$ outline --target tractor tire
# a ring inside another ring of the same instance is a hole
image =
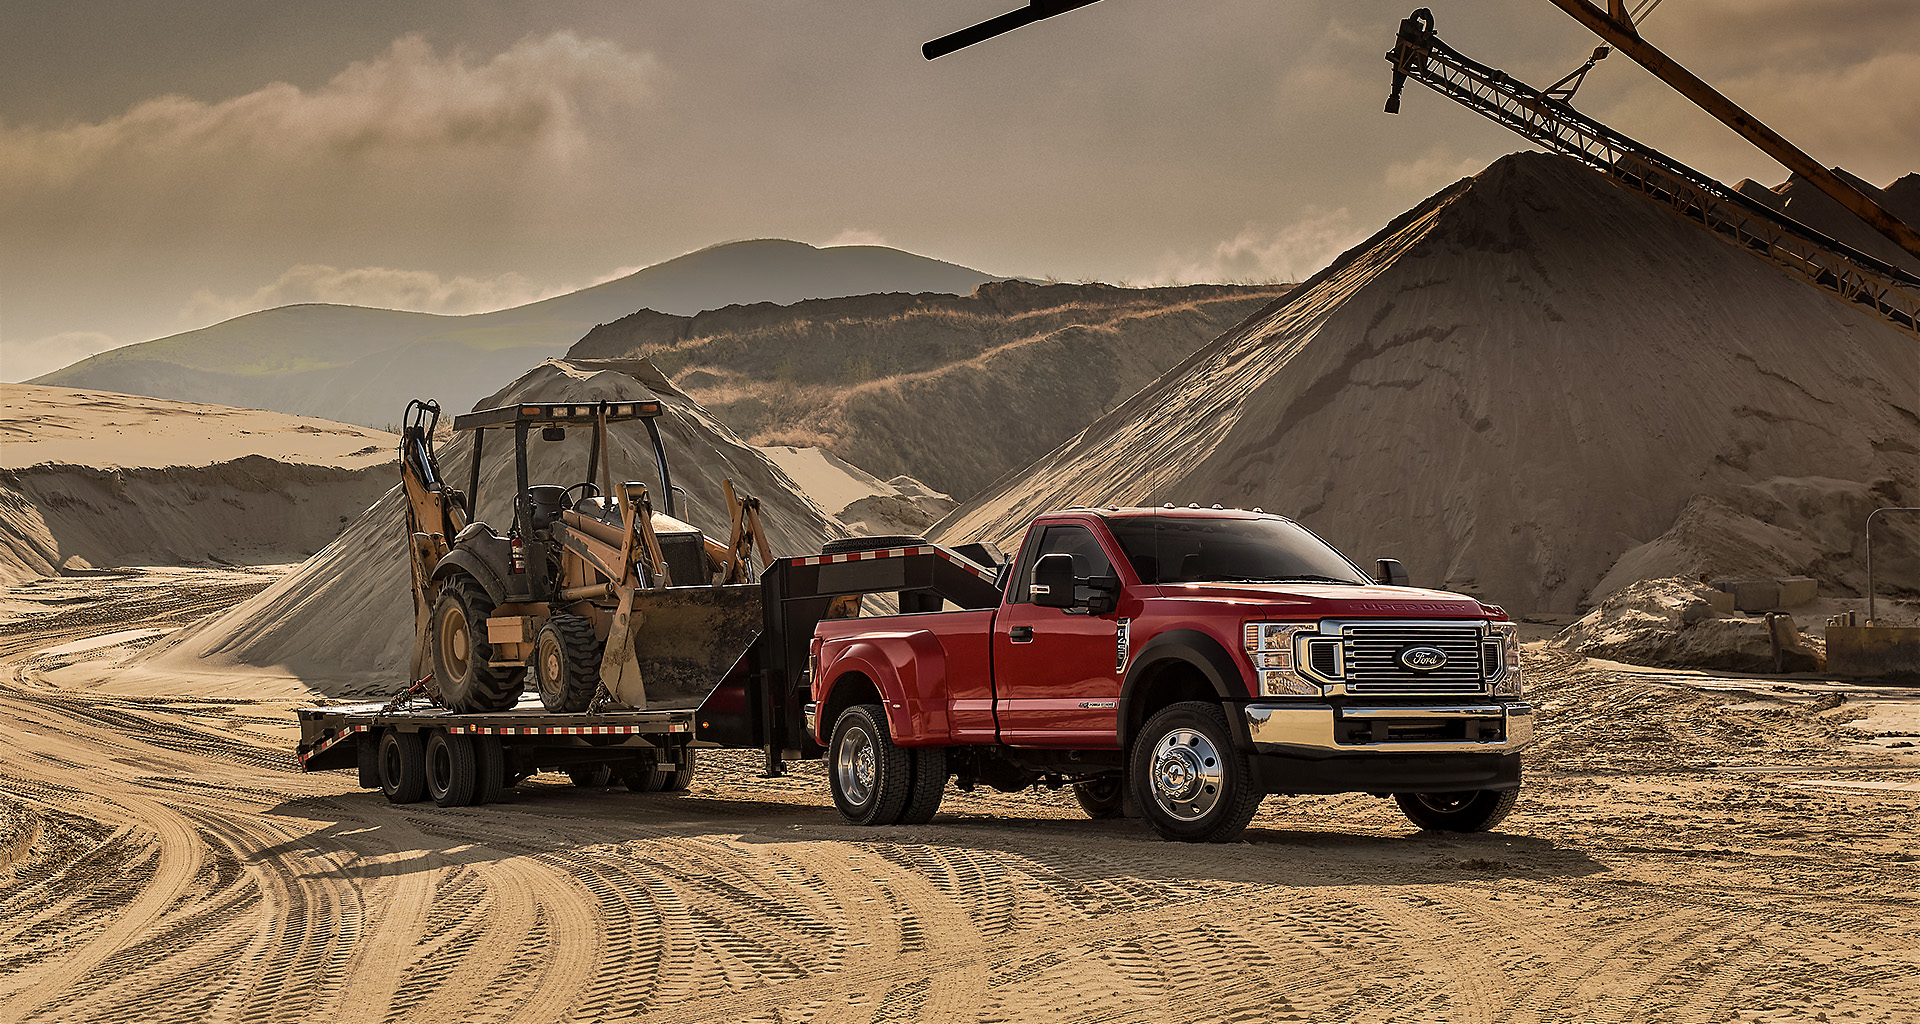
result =
[[[491,615],[495,605],[478,582],[467,576],[456,575],[442,581],[434,607],[429,639],[433,668],[442,703],[453,713],[484,713],[510,709],[519,701],[525,673],[524,667],[494,667],[489,664],[494,650],[486,638],[485,620]]]
[[[926,824],[933,818],[941,802],[949,775],[946,764],[946,749],[936,747],[919,747],[908,749],[911,766],[911,783],[908,798],[897,823],[912,825]]]
[[[467,806],[474,803],[479,784],[476,755],[472,741],[468,736],[451,734],[443,730],[435,730],[426,743],[425,758],[427,793],[439,807]]]
[[[576,787],[585,788],[606,788],[611,784],[613,776],[612,768],[605,764],[581,765],[568,768],[564,771]]]
[[[1411,822],[1425,830],[1468,833],[1489,831],[1504,820],[1517,804],[1519,789],[1499,791],[1483,790],[1466,792],[1431,794],[1397,793],[1395,799],[1403,813]]]
[[[1163,839],[1190,842],[1229,842],[1238,838],[1250,822],[1264,794],[1256,787],[1248,754],[1236,748],[1223,707],[1209,702],[1183,702],[1166,707],[1152,716],[1137,736],[1131,756],[1130,775],[1140,813]]]
[[[1126,794],[1124,779],[1118,775],[1107,775],[1075,783],[1073,787],[1075,798],[1090,819],[1116,819],[1126,817]]]
[[[889,825],[898,822],[906,807],[912,789],[912,766],[909,751],[892,743],[883,709],[878,705],[855,705],[842,712],[836,722],[827,749],[829,785],[837,809],[848,823],[856,825]]]
[[[424,744],[418,732],[407,733],[391,729],[383,731],[379,744],[379,762],[382,791],[391,803],[417,803],[426,797],[426,774]]]
[[[473,803],[484,804],[498,802],[507,787],[506,759],[504,746],[498,736],[475,736],[473,742],[478,780]]]
[[[585,617],[571,614],[559,614],[550,617],[537,633],[534,666],[540,700],[547,711],[555,713],[577,713],[587,710],[600,686],[600,666],[604,643],[596,639],[593,622]]]
[[[931,543],[926,538],[915,536],[895,535],[893,536],[863,536],[830,541],[824,544],[821,550],[822,555],[830,555],[854,552],[898,548],[927,546]]]

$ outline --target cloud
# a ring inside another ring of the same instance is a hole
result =
[[[880,233],[858,228],[849,227],[842,230],[825,243],[825,247],[846,246],[885,246],[889,243]]]
[[[1207,256],[1176,262],[1162,272],[1161,278],[1177,282],[1298,282],[1312,275],[1369,234],[1366,230],[1355,225],[1348,209],[1344,207],[1320,213],[1309,207],[1295,223],[1274,229],[1251,223],[1233,238],[1217,244]]]
[[[292,267],[273,282],[245,296],[219,296],[208,290],[197,291],[181,316],[197,322],[215,322],[258,310],[299,303],[334,303],[457,315],[501,309],[560,294],[571,288],[543,289],[518,273],[510,272],[482,280],[462,275],[444,279],[430,271],[369,267],[342,269],[320,264],[305,264]]]
[[[66,332],[28,341],[0,340],[0,380],[15,382],[29,380],[61,368],[100,352],[117,347],[118,343],[110,336],[96,332]]]
[[[1392,189],[1424,195],[1429,194],[1463,177],[1474,175],[1484,168],[1487,162],[1483,157],[1475,156],[1457,158],[1453,155],[1451,146],[1443,142],[1431,146],[1415,159],[1408,161],[1398,161],[1389,165],[1384,173],[1385,184]]]
[[[662,70],[651,55],[630,53],[609,42],[559,32],[543,38],[529,37],[484,62],[461,50],[441,55],[417,34],[401,37],[379,59],[353,63],[322,87],[308,91],[281,82],[214,104],[171,94],[142,102],[120,116],[97,123],[49,127],[0,125],[0,195],[89,187],[99,173],[134,174],[149,181],[224,165],[227,179],[264,168],[283,173],[320,164],[328,170],[437,153],[533,150],[561,158],[584,144],[583,114],[604,108],[642,103],[652,95]]]

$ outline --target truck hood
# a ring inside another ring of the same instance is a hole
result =
[[[1304,583],[1195,583],[1191,584],[1161,584],[1157,588],[1162,598],[1216,601],[1230,604],[1265,606],[1277,618],[1355,617],[1360,618],[1505,618],[1503,611],[1461,594],[1413,588]]]

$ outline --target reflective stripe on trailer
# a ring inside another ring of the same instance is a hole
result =
[[[316,745],[313,749],[299,755],[300,759],[303,764],[313,757],[320,754],[355,734],[370,731],[371,727],[365,725],[345,726],[338,733]]]
[[[647,726],[632,725],[628,726],[574,726],[528,727],[449,726],[445,729],[452,734],[507,735],[638,735],[651,730]],[[668,723],[666,732],[689,732],[688,726],[681,723]]]
[[[960,567],[991,583],[995,577],[968,560],[936,546],[916,547],[849,552],[831,555],[793,557],[787,560],[789,564],[811,566],[895,557],[934,555]]]

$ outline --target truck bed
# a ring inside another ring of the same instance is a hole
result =
[[[356,767],[356,754],[351,739],[363,733],[388,728],[409,732],[440,728],[454,734],[511,737],[552,737],[564,743],[564,737],[606,737],[693,733],[696,707],[637,710],[609,710],[597,713],[553,713],[546,710],[536,695],[526,694],[514,708],[496,713],[456,714],[420,702],[385,713],[386,702],[303,708],[296,711],[302,731],[297,755],[304,771],[332,770]]]

